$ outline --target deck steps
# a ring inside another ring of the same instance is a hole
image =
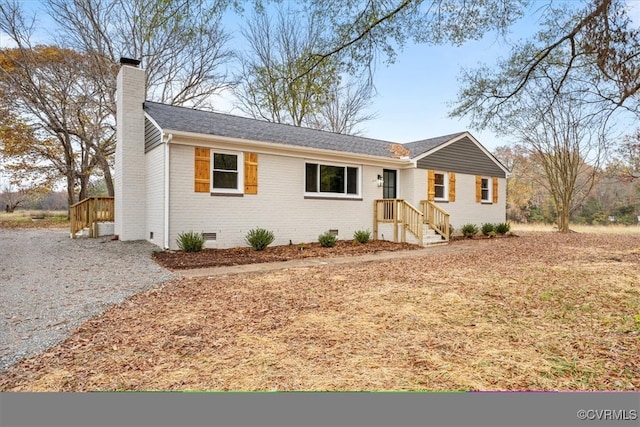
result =
[[[446,240],[439,234],[434,230],[425,226],[423,230],[423,246],[428,246],[438,244],[447,244]]]

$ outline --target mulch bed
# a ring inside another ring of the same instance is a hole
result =
[[[155,261],[164,267],[173,270],[201,268],[271,262],[285,261],[308,258],[354,256],[382,252],[421,249],[418,245],[406,243],[397,243],[381,240],[372,240],[363,245],[353,241],[339,241],[333,248],[324,248],[318,243],[305,243],[304,246],[298,244],[268,247],[261,251],[256,251],[249,247],[240,247],[228,249],[208,249],[195,253],[187,253],[180,251],[165,251],[153,253]]]

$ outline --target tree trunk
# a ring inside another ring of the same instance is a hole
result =
[[[558,231],[564,233],[568,233],[570,230],[570,211],[569,206],[564,203],[562,203],[557,206],[557,211],[558,209],[557,215]]]
[[[67,178],[67,191],[68,205],[67,218],[70,219],[70,211],[71,207],[75,202],[75,198],[74,185],[75,183],[73,171],[69,170],[68,170],[66,178]]]
[[[116,196],[115,195],[114,185],[110,169],[108,162],[104,157],[105,156],[100,156],[99,161],[100,167],[103,172],[106,186],[108,194],[108,196],[112,197]]]

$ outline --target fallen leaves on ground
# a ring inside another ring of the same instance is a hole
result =
[[[0,391],[181,390],[640,390],[640,293],[638,275],[640,264],[640,240],[637,236],[542,233],[526,233],[522,238],[456,242],[405,259],[281,270],[271,272],[177,280],[135,296],[82,325],[70,338],[39,356],[27,358],[0,376]]]

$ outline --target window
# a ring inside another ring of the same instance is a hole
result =
[[[243,188],[243,175],[242,171],[243,157],[242,153],[227,152],[221,151],[212,151],[212,173],[211,192],[233,193],[242,192]]]
[[[427,198],[429,201],[446,202],[455,202],[455,194],[456,180],[454,172],[437,172],[433,170],[427,170]]]
[[[313,163],[305,163],[305,193],[315,196],[338,197],[359,197],[360,168],[353,166],[345,166],[329,165]]]
[[[491,198],[490,179],[488,178],[483,178],[485,177],[481,178],[481,198],[482,202],[491,202]]]
[[[447,200],[447,188],[446,173],[434,173],[434,182],[435,200]]]

